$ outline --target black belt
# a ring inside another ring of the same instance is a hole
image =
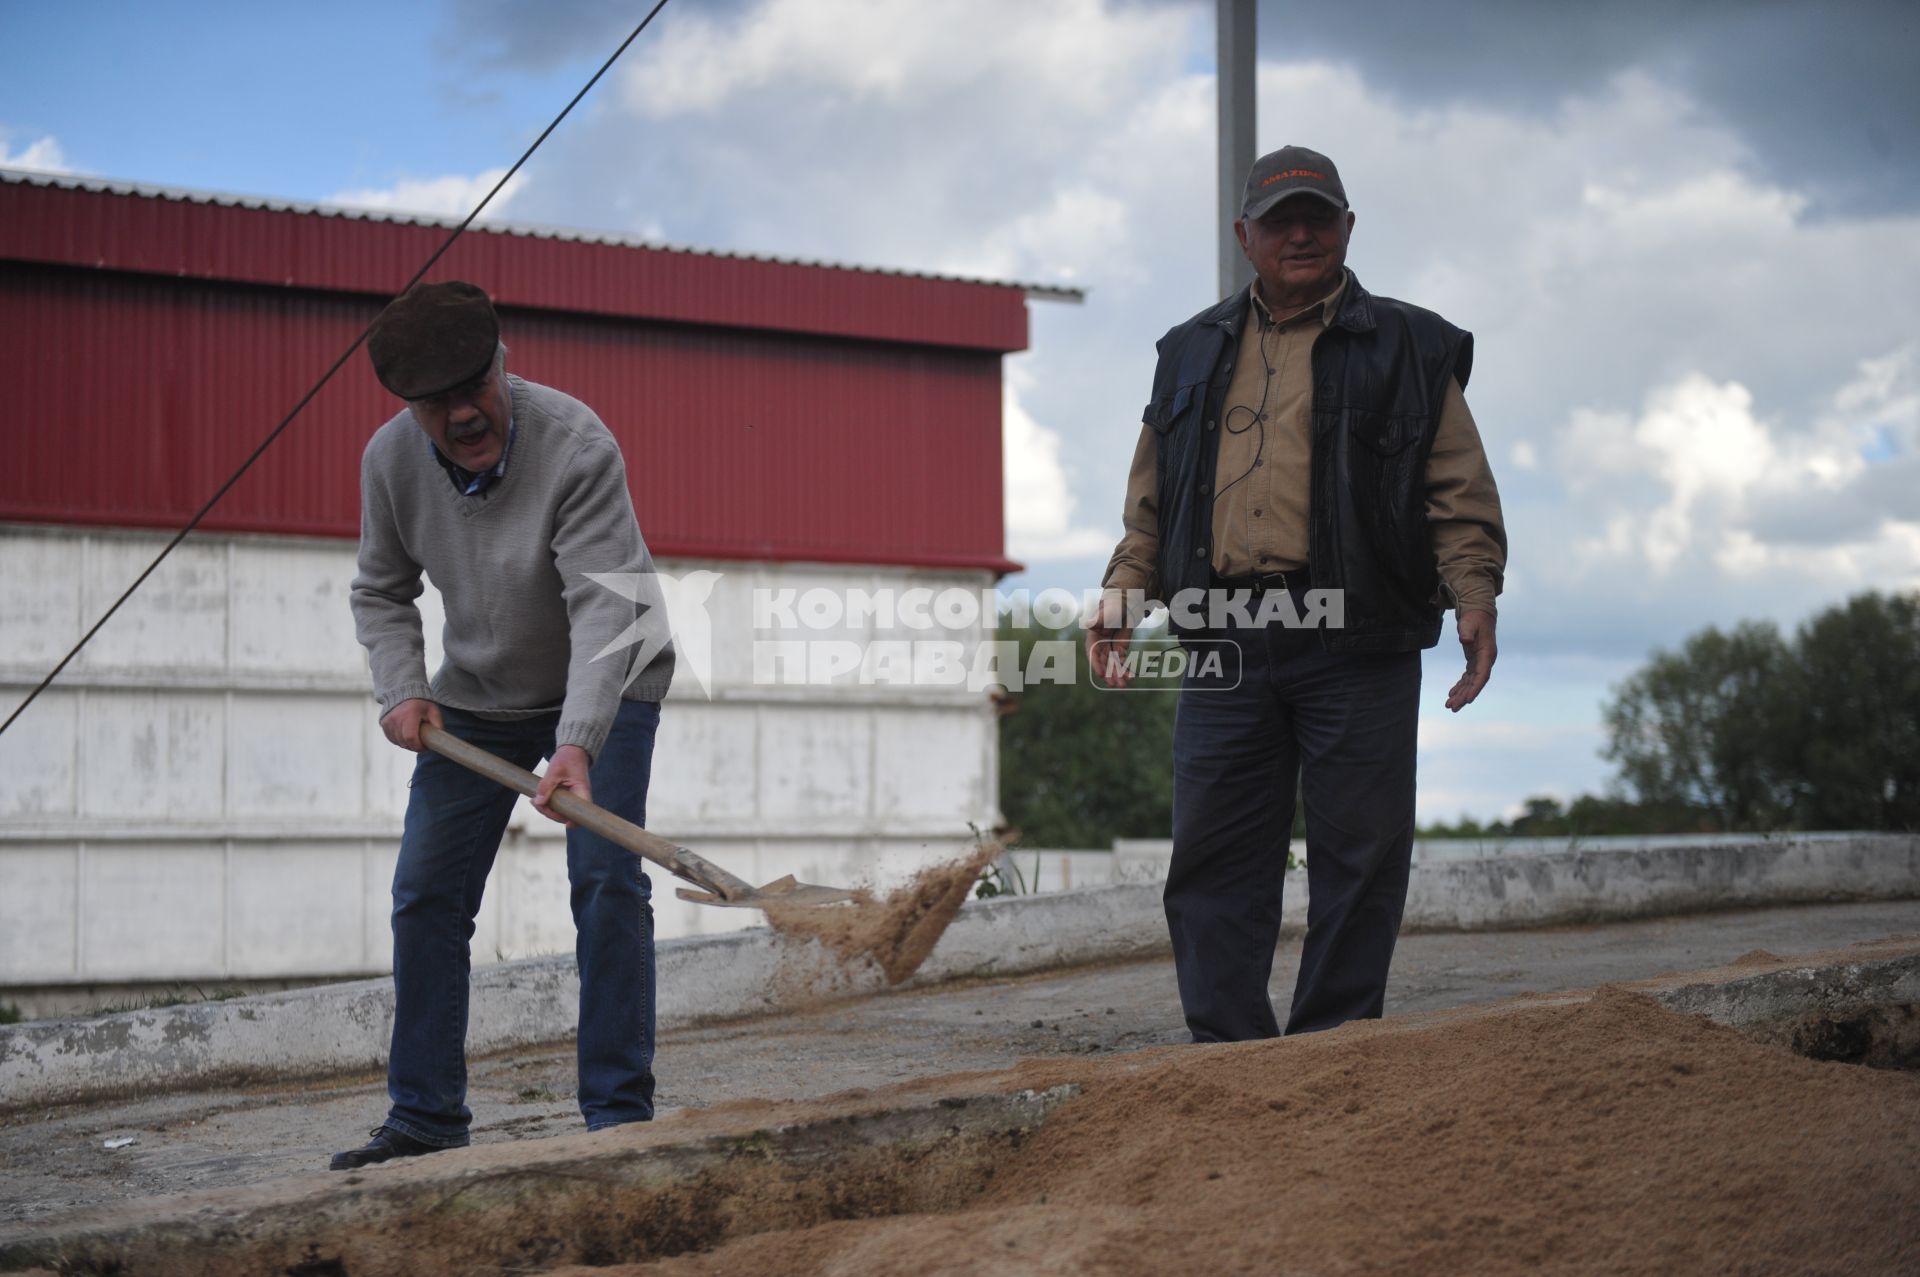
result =
[[[1212,577],[1212,588],[1238,591],[1244,590],[1259,594],[1275,590],[1305,590],[1310,588],[1310,570],[1304,568],[1286,572],[1276,572],[1240,577],[1227,577],[1216,574]]]

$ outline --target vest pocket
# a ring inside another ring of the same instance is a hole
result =
[[[1419,494],[1424,491],[1414,446],[1421,436],[1425,421],[1420,416],[1351,410],[1345,414],[1345,467],[1347,478],[1345,499],[1350,505],[1354,522],[1381,581],[1396,586],[1374,604],[1391,610],[1390,599],[1399,594],[1423,595],[1431,568],[1431,551]]]
[[[1347,414],[1347,428],[1351,437],[1373,453],[1385,457],[1399,453],[1415,442],[1420,436],[1422,420],[1419,416],[1396,415],[1360,410],[1350,410]]]
[[[1197,394],[1202,388],[1202,383],[1195,383],[1179,387],[1174,393],[1152,400],[1143,411],[1143,421],[1163,436],[1168,435],[1187,413],[1192,410]]]

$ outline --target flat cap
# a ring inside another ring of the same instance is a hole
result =
[[[418,400],[452,390],[483,374],[491,364],[499,343],[499,319],[487,294],[473,283],[458,280],[417,284],[387,306],[376,319],[368,337],[367,348],[378,380],[390,391],[403,399]]]

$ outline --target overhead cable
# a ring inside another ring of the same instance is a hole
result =
[[[205,502],[125,590],[0,725],[3,734],[74,659],[81,650],[291,424],[356,351],[365,343],[374,322],[370,322],[221,486]],[[666,5],[667,0],[659,0],[532,143],[395,295],[401,294],[421,280],[443,256]]]

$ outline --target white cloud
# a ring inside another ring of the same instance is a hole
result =
[[[1831,414],[1822,424],[1825,429],[1845,432],[1886,433],[1885,440],[1876,438],[1874,443],[1898,449],[1907,455],[1920,454],[1920,342],[1913,342],[1882,357],[1861,360],[1857,366],[1857,376],[1834,396]]]
[[[1083,185],[1054,191],[1046,206],[1021,214],[990,230],[972,252],[950,252],[939,268],[950,273],[982,277],[1071,284],[1097,272],[1110,279],[1117,275],[1139,280],[1145,273],[1138,265],[1125,261],[1121,252],[1130,240],[1129,206],[1112,193]],[[1102,263],[1120,262],[1117,272],[1101,272]]]
[[[616,208],[621,225],[657,224],[676,242],[942,272],[1111,286],[1116,278],[1147,279],[1173,254],[1158,234],[1137,234],[1206,183],[1211,79],[1184,70],[1190,38],[1203,15],[1179,8],[1072,0],[905,4],[882,0],[758,0],[738,8],[687,9],[622,66],[611,107],[561,139],[543,159],[541,190],[526,201],[537,220],[579,223],[582,208]]]
[[[1603,412],[1587,408],[1574,408],[1559,438],[1560,467],[1568,487],[1579,490],[1607,484],[1639,468],[1640,459],[1635,450],[1634,425],[1631,415],[1623,412]],[[1523,439],[1515,445],[1531,444]]]
[[[1076,501],[1062,457],[1061,435],[1038,424],[1021,404],[1014,377],[1008,377],[1003,392],[1004,502],[1009,556],[1026,563],[1082,557],[1111,551],[1115,538],[1100,529],[1075,525]]]
[[[895,0],[762,0],[742,14],[688,15],[673,23],[635,59],[621,80],[624,100],[650,118],[713,113],[740,94],[782,86],[840,106],[919,109],[929,101],[972,92],[1007,92],[1082,117],[1112,109],[1130,85],[1132,64],[1153,60],[1185,30],[1185,16],[1163,10],[1116,11],[1099,0],[1054,0],[1039,6],[1020,0],[971,0],[964,4],[902,4]]]
[[[1559,437],[1558,464],[1570,493],[1581,499],[1596,525],[1574,544],[1575,558],[1592,575],[1649,568],[1657,575],[1708,573],[1741,580],[1795,576],[1843,587],[1920,583],[1920,557],[1912,554],[1914,521],[1878,498],[1883,463],[1866,459],[1877,450],[1914,454],[1920,437],[1920,398],[1913,374],[1919,343],[1858,363],[1856,376],[1831,394],[1828,408],[1808,427],[1794,429],[1756,414],[1753,394],[1739,382],[1717,383],[1696,372],[1651,391],[1638,417],[1576,409]],[[1637,500],[1627,478],[1651,479],[1656,500]]]
[[[13,150],[12,141],[7,131],[0,128],[0,167],[29,170],[48,173],[69,174],[79,172],[68,161],[57,139],[49,134],[27,143],[18,151]]]
[[[465,217],[508,171],[505,167],[496,167],[471,176],[451,175],[432,178],[404,178],[385,188],[362,188],[338,192],[328,197],[326,202],[354,207],[451,217]],[[526,187],[526,175],[520,172],[495,196],[482,215],[482,220],[501,217],[505,206]]]

